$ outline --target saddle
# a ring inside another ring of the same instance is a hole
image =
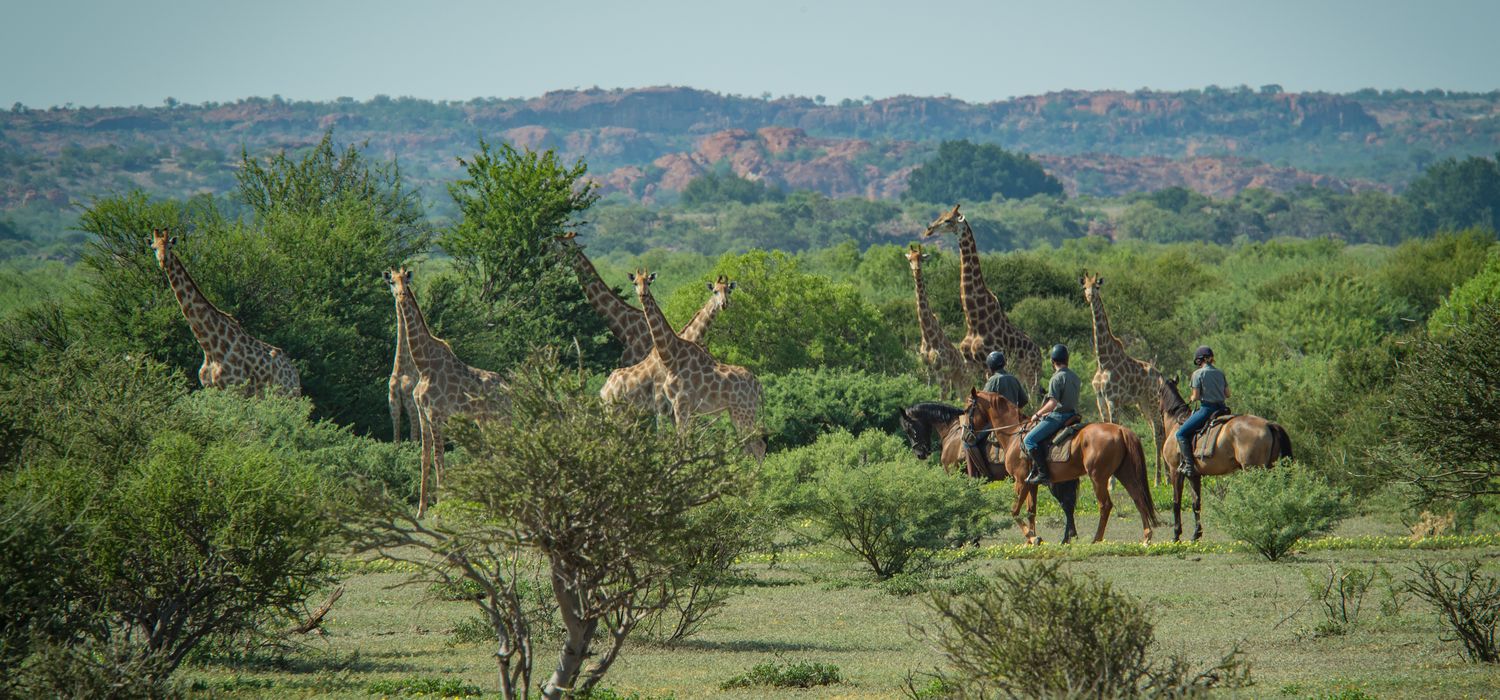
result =
[[[1202,430],[1193,436],[1193,447],[1195,458],[1201,462],[1213,456],[1219,432],[1226,423],[1237,416],[1227,408],[1214,414]]]
[[[1072,440],[1087,424],[1080,415],[1075,415],[1064,423],[1064,427],[1054,434],[1048,443],[1050,447],[1048,458],[1049,462],[1064,462],[1070,460]],[[1025,450],[1021,450],[1023,461],[1029,464],[1031,460]]]

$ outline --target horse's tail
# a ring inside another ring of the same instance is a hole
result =
[[[1119,431],[1125,440],[1125,456],[1116,472],[1116,477],[1121,483],[1135,502],[1144,519],[1153,526],[1160,525],[1150,488],[1142,444],[1139,438],[1130,430],[1120,426]]]
[[[1288,434],[1282,426],[1274,422],[1268,422],[1268,427],[1272,432],[1275,443],[1275,450],[1270,461],[1272,465],[1281,458],[1293,458],[1292,445]]]

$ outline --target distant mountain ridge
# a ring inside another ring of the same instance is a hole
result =
[[[225,104],[31,110],[19,106],[0,114],[0,208],[40,200],[63,203],[131,186],[170,195],[227,190],[240,147],[256,153],[311,144],[330,128],[340,142],[365,143],[374,155],[396,158],[405,173],[435,202],[443,197],[440,185],[457,175],[455,157],[471,154],[479,137],[559,150],[566,158],[585,158],[593,176],[612,192],[647,198],[677,190],[694,174],[720,167],[786,187],[807,188],[838,196],[892,197],[904,190],[905,177],[941,140],[964,138],[1033,153],[1075,192],[1108,195],[1178,184],[1225,197],[1246,187],[1284,188],[1307,184],[1353,189],[1368,187],[1398,188],[1436,158],[1500,152],[1500,94],[1426,92],[1288,93],[1268,87],[1180,91],[1066,91],[979,104],[942,97],[901,97],[830,104],[800,96],[766,100],[678,87],[555,91],[536,98],[434,102],[409,98],[297,102],[256,97]]]

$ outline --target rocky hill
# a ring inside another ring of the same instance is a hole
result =
[[[530,99],[435,102],[407,98],[305,102],[253,98],[222,104],[32,110],[20,105],[0,114],[0,209],[35,203],[59,206],[107,192],[137,187],[172,196],[229,189],[239,152],[262,153],[307,145],[331,129],[340,142],[364,143],[373,156],[395,158],[404,172],[440,208],[445,198],[441,185],[458,174],[455,158],[473,152],[480,137],[557,150],[567,158],[586,158],[592,174],[612,193],[648,199],[679,189],[695,176],[717,167],[791,188],[807,188],[838,196],[893,197],[902,193],[906,176],[941,140],[963,138],[1030,152],[1075,192],[1109,195],[1179,184],[1220,197],[1247,187],[1285,188],[1308,184],[1350,189],[1374,186],[1397,189],[1435,158],[1500,152],[1500,93],[1462,94],[1431,92],[1287,93],[1268,87],[1173,92],[1069,91],[982,104],[911,96],[833,104],[795,97],[767,100],[672,87],[620,90],[561,91]]]

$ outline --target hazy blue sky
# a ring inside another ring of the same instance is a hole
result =
[[[277,94],[289,99],[368,98],[377,94],[443,99],[532,96],[560,88],[684,85],[728,93],[844,97],[948,94],[976,102],[1071,88],[1171,89],[1276,83],[1292,90],[1348,91],[1365,87],[1439,88],[1485,91],[1500,88],[1500,55],[1494,50],[1500,3],[1482,0],[1397,3],[1374,0],[1194,2],[1031,2],[676,0],[420,1],[0,0],[0,105],[156,105],[169,96],[192,103]]]

